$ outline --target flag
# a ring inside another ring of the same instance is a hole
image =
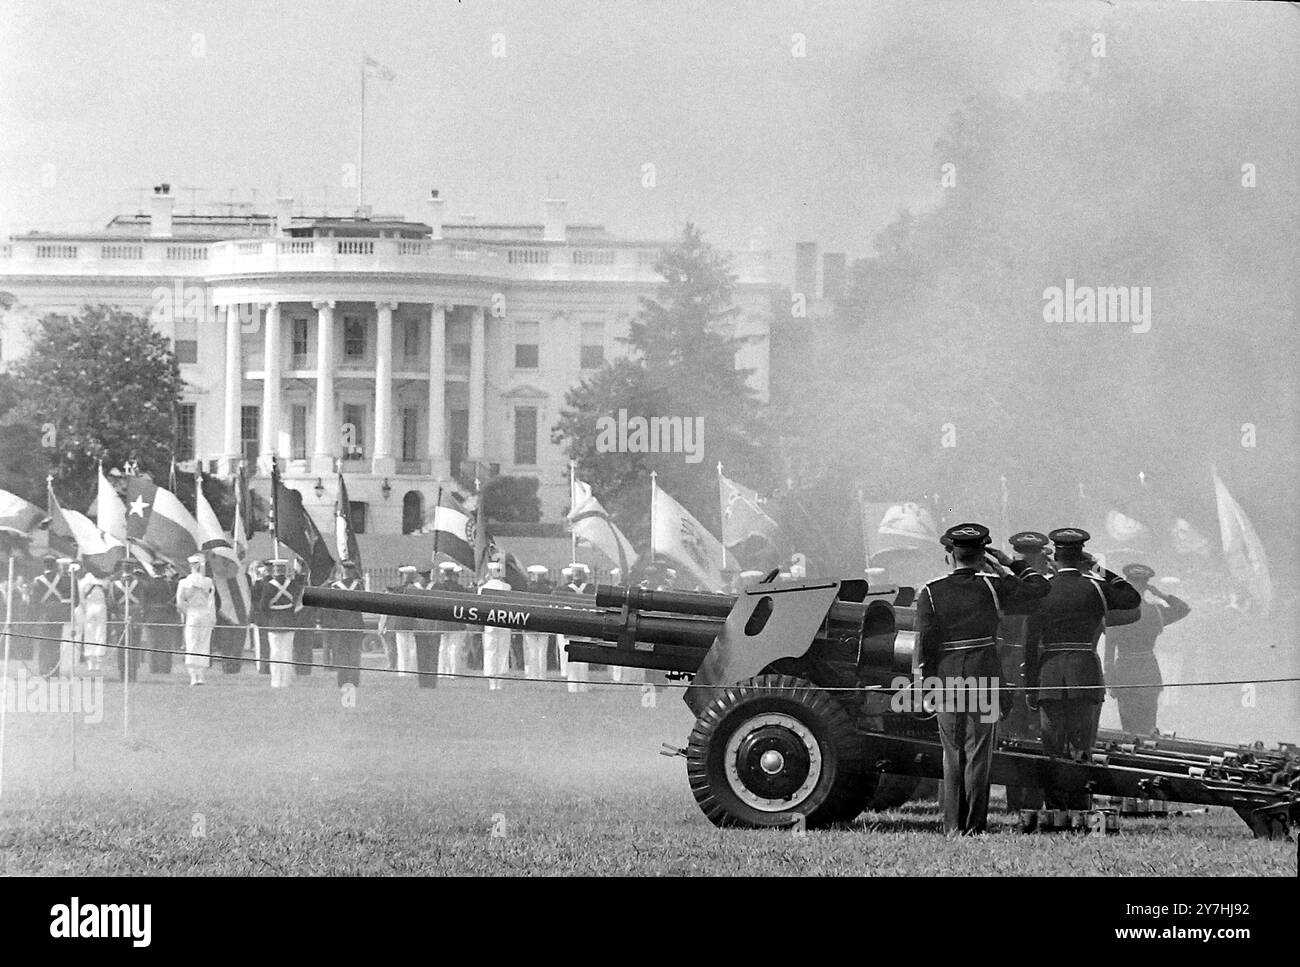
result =
[[[98,528],[106,534],[126,544],[128,536],[126,517],[126,509],[115,489],[105,476],[101,465],[98,471],[98,485],[94,511]]]
[[[200,469],[196,474],[196,518],[201,549],[207,553],[212,577],[216,588],[218,610],[223,620],[234,624],[247,625],[251,602],[251,587],[240,556],[230,536],[221,528],[218,518],[202,490],[203,475]]]
[[[655,486],[653,500],[653,544],[656,554],[665,558],[694,581],[711,591],[721,592],[725,586],[722,574],[722,544],[682,506],[662,489]]]
[[[583,481],[574,479],[571,497],[571,509],[567,517],[572,531],[579,541],[600,551],[620,568],[622,574],[627,575],[636,561],[637,556],[630,542],[617,526],[608,513],[594,496],[589,485]]]
[[[1142,522],[1116,509],[1112,509],[1107,512],[1105,519],[1105,526],[1106,534],[1123,548],[1146,549],[1150,529]]]
[[[335,530],[336,552],[339,560],[351,561],[360,566],[360,556],[359,545],[352,525],[349,499],[343,475],[338,473],[338,492],[335,503]]]
[[[364,59],[364,72],[366,77],[377,77],[383,80],[389,81],[393,80],[396,76],[393,71],[382,65],[370,56],[366,55]]]
[[[774,545],[779,528],[776,522],[761,509],[757,492],[735,482],[722,475],[720,463],[718,476],[720,488],[722,541],[728,548],[733,548],[752,538],[758,538]]]
[[[89,518],[78,512],[61,508],[54,494],[51,483],[49,487],[50,517],[50,542],[66,555],[74,552],[86,568],[99,577],[110,576],[117,564],[125,555],[125,543],[104,534]],[[56,533],[59,540],[55,543]]]
[[[872,555],[889,551],[929,548],[939,544],[939,533],[931,510],[915,501],[883,505],[863,501],[864,529],[868,535],[875,534],[869,541]],[[876,518],[874,524],[870,518]]]
[[[197,551],[200,543],[198,523],[172,491],[157,486],[146,476],[132,476],[127,479],[126,500],[126,519],[128,538],[143,545],[155,554],[164,558],[183,571],[188,570],[187,559]]]
[[[420,530],[422,534],[435,534],[435,545],[438,552],[443,553],[466,569],[474,571],[477,565],[475,554],[477,519],[468,513],[455,494],[440,490],[437,503],[434,508],[432,516]]]
[[[45,512],[35,504],[29,502],[6,490],[0,490],[0,533],[8,534],[20,538],[27,538],[46,517]]]
[[[235,491],[234,495],[237,513],[237,518],[243,525],[237,524],[232,532],[237,545],[241,537],[245,543],[252,537],[253,531],[252,502],[245,462],[240,461],[238,474],[234,484]]]
[[[1230,573],[1245,589],[1260,608],[1262,614],[1267,615],[1272,599],[1272,583],[1265,551],[1251,523],[1239,504],[1233,499],[1216,470],[1212,467],[1223,551]]]
[[[277,468],[273,472],[273,485],[275,489],[276,527],[277,539],[286,545],[305,562],[308,570],[309,584],[322,585],[327,582],[334,567],[335,562],[321,533],[303,505],[302,498],[298,492],[283,486]]]

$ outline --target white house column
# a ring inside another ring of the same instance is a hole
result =
[[[279,302],[271,302],[266,305],[263,323],[265,328],[264,339],[264,375],[262,409],[261,473],[270,474],[274,461],[278,454],[280,425],[281,373],[282,368],[280,326],[281,314]]]
[[[392,432],[393,314],[398,304],[394,302],[377,302],[377,336],[375,378],[374,441],[372,473],[388,475],[395,472],[396,464],[392,450]]]
[[[448,471],[446,465],[445,387],[446,383],[446,306],[434,303],[431,308],[430,328],[427,439],[431,473],[438,476]]]
[[[315,445],[312,462],[312,473],[319,475],[331,474],[334,469],[334,454],[339,442],[339,432],[334,413],[334,360],[333,356],[335,300],[312,302],[318,316],[315,413]]]
[[[240,339],[241,328],[239,306],[232,303],[226,307],[224,406],[224,431],[221,467],[223,473],[229,474],[233,471],[240,456],[240,422],[243,378]]]
[[[472,460],[481,460],[485,455],[485,396],[486,374],[485,347],[485,314],[483,306],[476,306],[472,314],[471,327],[468,417],[468,457]]]

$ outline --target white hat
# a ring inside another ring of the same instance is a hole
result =
[[[195,553],[187,558],[187,561],[192,564],[200,564],[205,563],[206,559],[205,555],[201,553]]]
[[[441,571],[449,573],[458,573],[461,568],[456,562],[450,561],[443,561],[438,566]]]
[[[589,571],[588,565],[578,562],[574,562],[569,565],[572,572],[584,571]]]
[[[540,575],[549,573],[549,569],[545,565],[537,564],[527,566],[527,574]]]
[[[66,567],[73,564],[74,560],[69,557],[61,557],[56,560],[58,565]]]
[[[487,562],[486,570],[490,573],[495,573],[497,574],[504,573],[504,563],[496,561]]]
[[[418,573],[418,569],[413,565],[400,565],[397,570],[400,574],[414,574]]]

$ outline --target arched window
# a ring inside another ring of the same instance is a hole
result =
[[[407,491],[403,499],[402,533],[409,534],[418,532],[424,523],[424,499],[420,491]]]

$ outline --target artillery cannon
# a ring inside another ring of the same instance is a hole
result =
[[[718,826],[823,826],[850,821],[867,808],[900,804],[921,779],[942,777],[942,753],[932,716],[889,710],[900,679],[912,680],[917,670],[911,588],[870,587],[862,580],[810,580],[759,584],[736,596],[598,585],[594,597],[562,597],[509,591],[449,592],[433,590],[407,595],[308,588],[303,605],[566,635],[569,660],[660,670],[690,682],[682,697],[697,719],[683,749],[692,794],[705,815]],[[1300,797],[1296,791],[1225,747],[1210,743],[1125,748],[1112,737],[1104,737],[1088,763],[1049,758],[1036,742],[1012,739],[995,752],[992,774],[996,783],[1078,789],[1103,794],[1231,806],[1262,836],[1275,830],[1258,821],[1258,811]]]

